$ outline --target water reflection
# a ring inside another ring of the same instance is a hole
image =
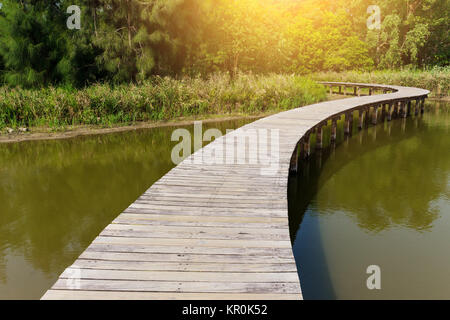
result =
[[[0,299],[38,299],[56,280],[59,275],[119,213],[123,211],[157,180],[173,167],[170,157],[172,147],[178,142],[171,142],[172,127],[152,129],[66,140],[30,142],[0,145]],[[211,127],[218,128],[223,132],[227,129],[236,128],[254,120],[240,120],[217,123],[204,124],[205,129]]]
[[[301,164],[302,170],[297,178],[289,181],[289,209],[291,234],[304,293],[307,298],[382,298],[422,297],[425,293],[424,288],[433,288],[433,295],[450,297],[450,288],[437,289],[429,283],[442,283],[442,279],[449,277],[450,260],[441,258],[443,253],[438,251],[450,240],[447,232],[440,233],[441,228],[435,226],[450,225],[450,141],[448,131],[450,121],[448,104],[429,104],[425,115],[384,123],[355,133],[352,137],[345,139],[341,131],[340,144],[335,148],[329,147],[320,153],[316,152],[310,160]],[[396,289],[368,293],[365,287],[364,259],[379,261],[397,275],[389,274],[397,285]],[[398,276],[401,268],[415,269],[419,262],[410,256],[417,255],[418,261],[431,254],[430,263],[436,262],[442,265],[424,268],[428,281],[420,290],[407,284],[403,277],[412,276],[411,272],[403,270],[403,276]],[[403,260],[396,259],[400,252],[410,252],[409,244],[415,243],[425,251],[412,253]],[[428,279],[435,271],[441,277],[440,281]],[[356,270],[358,276],[348,274],[348,270]],[[445,266],[445,274],[437,270]],[[412,261],[416,262],[416,267],[410,268]],[[317,281],[326,283],[317,285]],[[345,280],[343,274],[349,275]]]

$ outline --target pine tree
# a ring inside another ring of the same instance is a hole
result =
[[[32,86],[43,85],[64,80],[65,75],[59,71],[66,46],[64,38],[61,33],[58,21],[60,13],[57,1],[24,1],[18,2],[10,0],[3,1],[2,14],[0,18],[0,51],[5,67],[3,74],[3,81],[9,85]]]
[[[153,74],[172,74],[180,72],[184,66],[189,45],[195,37],[195,29],[198,10],[198,0],[99,0],[96,18],[97,24],[97,35],[94,42],[103,49],[103,53],[98,58],[99,63],[105,67],[114,81],[130,81],[146,79]]]

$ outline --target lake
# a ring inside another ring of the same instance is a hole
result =
[[[172,131],[181,127],[159,127],[155,128],[93,136],[87,136],[64,140],[33,141],[10,144],[0,144],[0,299],[39,299],[53,284],[64,269],[73,263],[76,259],[108,224],[131,204],[155,182],[175,166],[171,160],[171,149],[179,142],[171,142]],[[255,120],[252,119],[203,123],[203,129],[218,128],[223,134],[228,129],[235,129]],[[193,125],[184,127],[193,132]]]
[[[321,152],[315,152],[309,160],[302,162],[299,175],[291,179],[289,185],[289,209],[291,236],[303,293],[305,299],[450,299],[450,293],[450,125],[449,104],[442,102],[428,102],[423,115],[381,123],[358,132],[355,124],[352,137],[344,138],[341,123],[338,146],[329,146]],[[367,279],[372,275],[366,272],[369,266],[379,266],[381,289],[368,290]]]

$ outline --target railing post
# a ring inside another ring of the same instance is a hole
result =
[[[370,86],[369,91],[369,96],[373,95],[372,94],[372,89]]]
[[[342,94],[342,87],[343,86],[339,85],[339,94]]]
[[[333,86],[331,85],[329,85],[329,92],[331,96],[333,92],[332,91]]]

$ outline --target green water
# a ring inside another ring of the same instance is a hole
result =
[[[172,168],[171,149],[179,142],[171,142],[171,135],[174,127],[157,128],[121,133],[62,140],[0,144],[0,299],[39,299],[55,282],[62,271],[74,261],[91,242],[112,220],[132,203],[156,181]],[[212,123],[204,123],[203,128],[219,128],[224,134],[227,129],[234,129],[254,120],[240,120]],[[192,132],[194,127],[189,125],[188,129]]]
[[[293,246],[302,286],[303,294],[306,299],[450,299],[450,104],[429,102],[424,115],[387,122],[359,132],[355,129],[352,137],[345,139],[341,129],[340,134],[340,143],[334,148],[330,146],[321,153],[316,152],[309,161],[302,163],[300,175],[289,182],[289,207],[291,234],[294,242]],[[366,284],[369,275],[365,271],[370,264],[380,266],[381,290],[369,290]]]

